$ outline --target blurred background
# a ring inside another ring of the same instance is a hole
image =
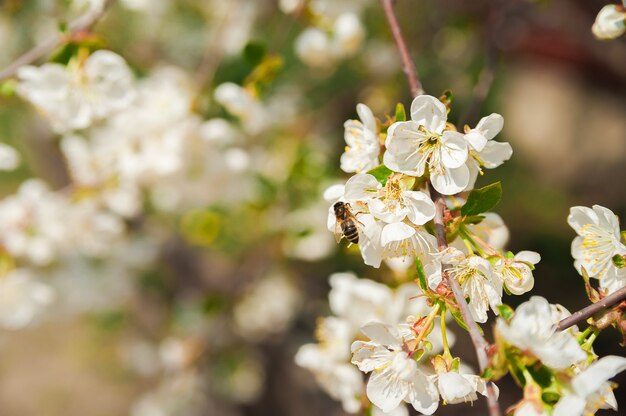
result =
[[[174,126],[185,146],[178,170],[153,175],[135,183],[140,209],[120,217],[114,237],[92,236],[106,248],[83,253],[81,239],[76,246],[53,243],[55,255],[43,262],[10,253],[1,242],[2,261],[24,270],[53,295],[19,328],[0,328],[0,416],[321,415],[343,415],[342,407],[320,390],[311,374],[293,363],[298,346],[313,341],[316,318],[328,314],[328,275],[351,270],[360,276],[394,284],[413,278],[383,266],[377,270],[364,265],[356,249],[336,244],[326,228],[327,203],[322,198],[324,189],[349,177],[339,170],[344,120],[356,118],[355,104],[366,103],[383,122],[400,101],[409,106],[411,98],[378,1],[317,2],[309,14],[295,2],[263,0],[122,0],[113,3],[93,29],[49,57],[64,64],[82,48],[111,50],[125,58],[139,84],[158,95],[164,84],[154,75],[158,71],[176,71],[178,89],[163,97],[165,106],[180,99],[187,127]],[[536,250],[543,257],[535,272],[535,289],[529,294],[504,300],[514,307],[536,293],[573,311],[588,304],[582,280],[572,265],[570,245],[575,233],[565,222],[570,206],[601,204],[626,219],[626,40],[602,42],[593,38],[590,27],[605,1],[526,1],[398,0],[395,8],[426,92],[436,96],[448,89],[454,94],[450,120],[461,128],[493,112],[503,114],[506,125],[498,140],[511,142],[515,153],[510,161],[479,178],[479,186],[502,180],[505,195],[496,209],[510,229],[509,250]],[[53,196],[33,198],[35,207],[47,198],[77,199],[76,173],[62,144],[67,135],[55,133],[46,118],[16,94],[14,80],[3,83],[0,98],[0,141],[16,148],[21,162],[15,170],[0,172],[0,212],[5,213],[26,179],[40,178]],[[0,5],[0,69],[46,38],[97,1],[1,0]],[[302,32],[346,11],[357,15],[362,26],[338,54],[324,54],[324,47],[303,52]],[[598,355],[624,354],[617,331],[606,330],[594,345]],[[472,405],[442,406],[437,415],[485,414],[483,399]],[[499,382],[503,409],[521,399],[521,392],[508,377]],[[227,82],[254,89],[253,103],[217,92]],[[457,328],[456,352],[476,367],[476,360],[466,336]],[[150,148],[151,133],[138,122],[135,133],[142,148]],[[91,233],[92,223],[71,222],[75,233]],[[626,408],[625,389],[615,391],[622,408]],[[104,127],[96,126],[81,135],[91,137]],[[9,234],[7,219],[0,233]],[[199,162],[200,174],[190,167]],[[623,373],[616,382],[626,384]],[[154,154],[168,153],[165,146]]]

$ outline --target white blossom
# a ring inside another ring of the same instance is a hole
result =
[[[599,39],[606,40],[614,39],[620,36],[626,32],[626,6],[610,4],[603,7],[598,14],[592,27],[592,31],[595,37]]]
[[[482,167],[489,169],[498,167],[510,158],[512,154],[512,149],[509,143],[503,142],[497,142],[492,139],[503,129],[504,120],[501,115],[494,113],[481,119],[475,128],[468,131],[464,136],[469,146],[469,156],[467,164],[470,174],[469,182],[465,190],[471,190],[473,187]]]
[[[612,257],[616,255],[626,255],[626,246],[620,242],[619,218],[610,210],[596,204],[592,208],[577,206],[571,208],[568,218],[568,222],[578,235],[573,241],[571,251],[575,261],[575,267],[580,273],[583,266],[591,278],[595,276],[600,282],[600,286],[611,293],[626,285],[626,268],[619,269],[612,261]]]
[[[344,137],[347,145],[340,159],[341,165],[341,169],[346,172],[355,172],[360,173],[368,171],[378,166],[379,162],[380,144],[378,138],[378,130],[375,118],[371,110],[365,104],[357,104],[357,112],[361,120],[349,120],[344,123],[345,133]]]
[[[72,61],[67,67],[54,63],[46,63],[40,67],[26,66],[20,68],[17,73],[19,81],[16,92],[34,105],[48,118],[55,132],[62,133],[91,126],[95,122],[122,110],[130,105],[135,95],[133,75],[122,57],[110,51],[102,50],[93,53],[84,62]]]
[[[9,171],[16,169],[20,163],[20,156],[18,152],[12,147],[4,143],[0,143],[0,170]]]
[[[295,50],[297,55],[303,62],[312,67],[321,68],[329,68],[336,64],[339,60],[344,59],[353,55],[358,51],[365,37],[365,32],[362,24],[358,16],[353,13],[343,13],[335,19],[331,30],[327,31],[322,28],[314,27],[310,27],[304,30],[297,38],[295,42]]]
[[[445,195],[455,194],[466,188],[469,182],[469,170],[466,164],[468,157],[468,145],[462,134],[451,130],[446,130],[447,112],[446,108],[437,98],[426,95],[420,95],[413,100],[411,107],[411,120],[404,122],[395,122],[388,130],[388,135],[385,143],[387,150],[384,155],[384,164],[392,170],[420,177],[429,172],[431,182],[436,190]]]
[[[403,402],[409,403],[418,411],[427,415],[432,415],[439,405],[439,392],[430,377],[420,369],[417,362],[408,351],[402,348],[413,339],[411,331],[403,331],[402,335],[394,327],[377,322],[372,322],[362,327],[362,331],[371,341],[355,341],[352,345],[352,363],[358,366],[360,370],[366,373],[372,373],[368,381],[366,391],[368,399],[384,412],[390,412],[397,408]]]
[[[232,114],[239,118],[245,131],[251,134],[258,134],[268,126],[269,117],[263,105],[253,93],[247,89],[231,82],[227,82],[217,86],[214,92],[214,97],[216,101],[222,105]]]
[[[282,332],[286,329],[293,319],[301,299],[300,291],[289,278],[281,272],[275,272],[259,280],[242,298],[235,306],[233,316],[237,331],[241,334],[252,339]],[[267,299],[272,299],[271,303]]]
[[[571,390],[561,397],[561,398],[554,408],[553,416],[580,416],[594,414],[599,409],[608,407],[617,410],[617,403],[612,393],[608,380],[626,369],[626,358],[617,356],[605,356],[592,364],[573,378],[571,382]]]
[[[547,366],[557,369],[566,369],[575,363],[586,359],[587,355],[582,349],[574,336],[567,331],[557,331],[555,326],[557,322],[553,316],[551,307],[547,300],[538,296],[533,296],[530,300],[521,304],[517,309],[509,324],[500,318],[497,322],[496,329],[506,341],[522,350],[531,352]]]
[[[362,407],[359,398],[363,390],[363,384],[361,373],[348,361],[350,356],[350,344],[354,337],[354,328],[348,321],[333,317],[327,317],[318,324],[316,332],[319,344],[306,344],[300,347],[295,357],[296,364],[313,372],[319,385],[333,398],[342,402],[343,409],[349,413],[355,413]]]
[[[493,269],[495,274],[500,278],[508,290],[513,294],[520,295],[529,291],[534,287],[534,278],[532,272],[533,266],[540,261],[540,254],[530,251],[521,251],[512,258],[500,258],[495,264]]]
[[[461,373],[456,371],[439,372],[435,377],[437,387],[442,400],[447,404],[453,404],[471,402],[477,400],[477,392],[486,397],[487,393],[487,382],[478,375]]]
[[[54,299],[54,291],[46,284],[40,281],[35,280],[27,269],[16,269],[3,276],[0,276],[0,326],[9,329],[20,329],[30,324]]]

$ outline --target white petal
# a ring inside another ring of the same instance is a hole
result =
[[[504,142],[504,143],[501,142],[489,141],[481,153],[478,154],[483,163],[486,168],[491,169],[499,166],[505,161],[509,160],[512,155],[512,148],[509,143]]]
[[[441,141],[442,146],[441,151],[441,159],[444,166],[448,168],[458,168],[466,163],[468,156],[468,150],[467,143],[464,138],[463,135],[457,132],[447,131],[442,134]]]
[[[604,383],[622,371],[626,370],[626,358],[618,356],[606,356],[592,364],[580,374],[575,377],[572,381],[572,385],[577,394],[582,397],[586,398],[600,389]]]
[[[404,223],[393,223],[385,225],[382,231],[381,236],[381,245],[385,246],[392,242],[405,240],[413,236],[416,232],[414,228]]]
[[[356,174],[346,181],[344,198],[348,200],[365,200],[373,197],[372,193],[381,187],[381,184],[377,181],[375,177],[369,174]]]
[[[328,201],[329,202],[334,202],[340,199],[344,194],[345,185],[341,184],[330,185],[324,192],[323,195],[324,200]]]
[[[396,329],[390,325],[379,322],[369,322],[361,327],[361,332],[364,334],[374,342],[388,347],[392,347],[395,349],[401,349],[401,340]]]
[[[417,374],[412,383],[412,387],[409,391],[407,399],[417,411],[427,415],[432,415],[437,410],[439,403],[439,393],[434,383],[428,378],[420,374]]]
[[[534,265],[540,262],[541,258],[539,254],[539,253],[532,251],[520,251],[514,256],[515,260],[523,262],[532,264]]]
[[[368,382],[366,390],[367,396],[370,401],[386,413],[390,412],[397,408],[406,396],[408,392],[408,387],[406,383],[390,383],[390,380],[386,376],[387,372],[385,371],[373,372]]]
[[[447,169],[446,174],[442,175],[435,172],[431,172],[431,182],[436,190],[443,195],[453,195],[464,190],[469,182],[469,170],[466,165],[460,167],[455,169]]]
[[[475,391],[471,383],[460,374],[455,372],[447,372],[439,375],[438,378],[438,388],[441,395],[441,398],[449,404],[453,404],[461,402],[466,402],[468,398],[473,393],[474,401],[476,396]]]
[[[376,133],[376,121],[374,116],[370,108],[364,104],[358,103],[356,109],[357,107],[357,112],[364,126],[369,130]]]
[[[555,416],[582,416],[584,412],[586,405],[586,401],[583,399],[575,395],[567,395],[563,396],[555,406],[552,415]]]
[[[493,113],[488,116],[481,119],[477,125],[476,130],[479,130],[484,136],[488,140],[492,140],[502,129],[504,124],[504,120],[501,114]]]
[[[437,133],[442,133],[447,119],[447,110],[443,103],[435,97],[427,95],[420,95],[414,99],[411,105],[411,119],[416,122],[425,127],[427,131]]]
[[[585,225],[598,222],[597,214],[591,208],[582,206],[576,206],[570,208],[570,212],[567,221],[570,226],[578,233],[580,233],[580,231]]]
[[[463,136],[464,138],[475,151],[482,151],[487,143],[487,139],[479,130],[473,129]]]
[[[435,212],[435,207],[433,202],[427,194],[419,191],[404,191],[402,195],[409,211],[407,215],[410,220],[416,225],[422,225],[434,218]]]

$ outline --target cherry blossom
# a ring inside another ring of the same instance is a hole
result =
[[[385,144],[387,150],[383,158],[385,165],[392,170],[419,177],[429,173],[431,182],[436,190],[445,195],[451,195],[459,192],[466,188],[469,182],[469,170],[466,164],[468,156],[468,145],[462,134],[452,130],[446,130],[447,112],[446,108],[437,98],[422,94],[414,99],[411,106],[411,121],[397,122],[390,126]]]
[[[345,151],[341,157],[341,169],[346,172],[350,172],[363,173],[376,167],[380,164],[378,158],[380,151],[380,144],[378,138],[378,130],[376,120],[371,110],[365,104],[357,104],[357,112],[361,121],[355,120],[349,120],[344,123],[345,133],[344,137],[347,145]]]
[[[500,318],[497,322],[496,329],[505,341],[525,351],[529,351],[545,364],[550,367],[557,369],[566,369],[575,363],[586,359],[587,355],[581,348],[574,336],[566,331],[560,332],[555,330],[555,322],[551,307],[547,300],[538,296],[533,296],[530,300],[521,304],[517,309],[509,324]]]
[[[592,208],[577,206],[571,208],[567,223],[575,230],[578,235],[573,241],[571,251],[575,261],[575,268],[581,272],[581,268],[585,268],[590,277],[594,277],[600,281],[600,286],[611,293],[626,285],[626,268],[618,268],[613,262],[612,258],[616,255],[626,255],[626,246],[620,242],[619,218],[610,210],[595,204]]]

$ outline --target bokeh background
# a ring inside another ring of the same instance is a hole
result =
[[[145,189],[145,208],[140,216],[126,220],[125,238],[117,254],[63,266],[64,258],[35,272],[56,290],[56,301],[31,324],[19,330],[0,330],[0,416],[11,416],[310,415],[342,415],[341,406],[321,392],[311,374],[293,364],[298,346],[312,341],[316,318],[328,314],[328,275],[347,270],[385,283],[406,279],[387,268],[373,269],[363,265],[358,252],[336,244],[325,228],[327,206],[321,196],[326,186],[346,180],[337,163],[343,148],[343,121],[354,117],[357,102],[367,103],[380,119],[393,112],[396,102],[410,103],[408,89],[379,4],[375,0],[358,2],[367,38],[353,55],[322,68],[306,65],[294,54],[294,40],[310,23],[305,16],[283,13],[273,0],[194,1],[190,0],[129,1],[115,3],[94,29],[99,45],[123,55],[140,79],[161,66],[176,65],[198,83],[192,111],[204,120],[223,118],[237,128],[237,148],[245,154],[244,174],[213,177],[199,188],[212,196],[204,202],[168,213],[150,204],[151,189]],[[496,209],[510,229],[510,250],[536,250],[543,257],[535,272],[535,289],[526,295],[505,300],[514,306],[536,293],[573,311],[587,304],[582,280],[573,267],[569,247],[574,234],[565,221],[570,206],[601,204],[626,219],[626,41],[599,42],[589,30],[604,1],[529,1],[397,0],[396,5],[401,24],[426,91],[435,96],[450,88],[454,96],[450,119],[460,127],[494,111],[503,114],[506,123],[499,139],[513,144],[513,158],[498,169],[487,171],[478,184],[502,181],[505,195]],[[0,97],[0,140],[17,148],[23,161],[17,171],[0,173],[0,193],[9,197],[26,178],[39,177],[57,191],[72,182],[59,148],[59,139],[32,107],[9,92]],[[0,68],[52,32],[75,11],[71,2],[36,0],[4,0],[0,2]],[[269,128],[251,134],[213,98],[215,87],[225,82],[243,83],[257,64],[249,51],[265,50],[280,57],[284,63],[261,93],[263,104],[282,117]],[[598,355],[624,355],[617,332],[606,330],[594,345]],[[499,382],[503,409],[519,400],[521,392],[508,377]],[[482,399],[472,405],[442,407],[437,415],[486,414]],[[468,340],[458,328],[456,351],[471,364],[477,364]],[[622,409],[626,408],[625,389],[615,391]],[[138,254],[129,252],[135,241]],[[624,374],[616,382],[626,385]]]

